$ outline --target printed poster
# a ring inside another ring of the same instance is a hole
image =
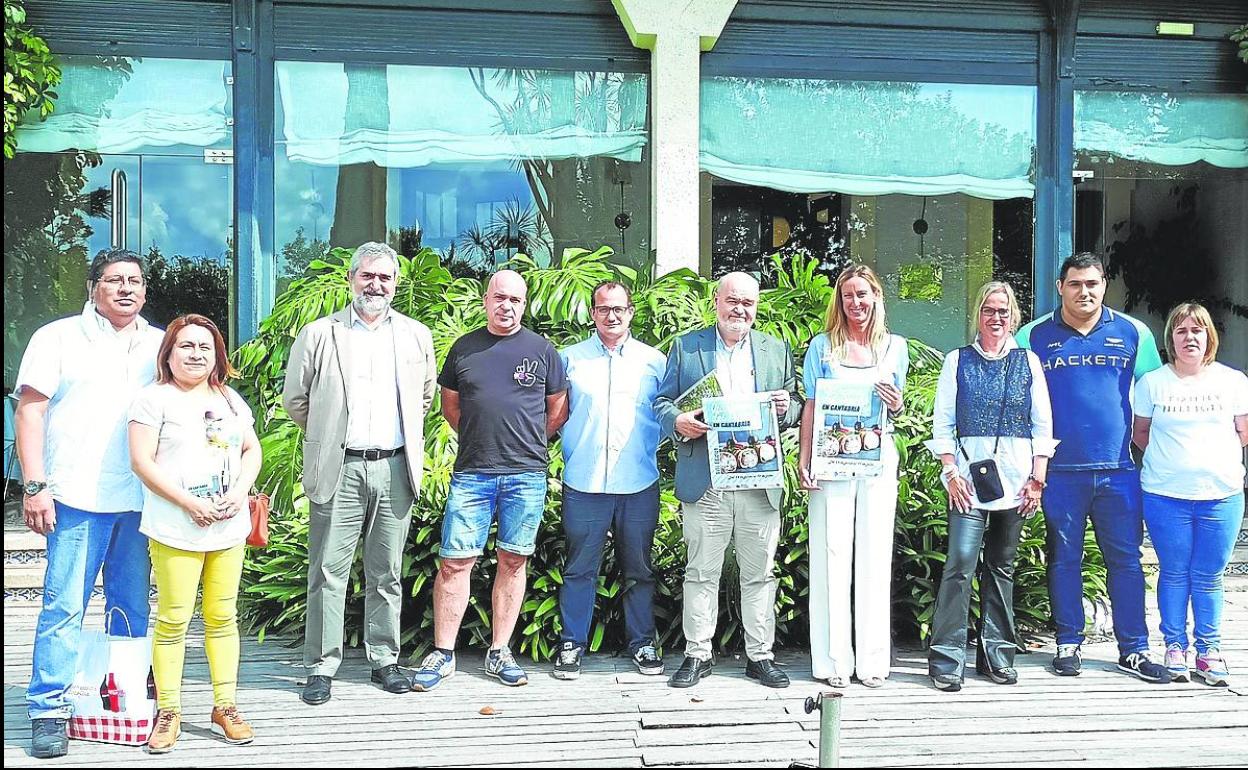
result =
[[[703,420],[711,427],[706,435],[712,487],[717,490],[735,490],[783,488],[783,473],[780,438],[774,406],[768,393],[726,397],[707,397],[703,399]]]
[[[811,474],[815,480],[837,480],[849,478],[876,476],[882,472],[881,447],[885,422],[885,407],[872,383],[861,383],[819,378],[816,383],[813,441],[811,463]]]

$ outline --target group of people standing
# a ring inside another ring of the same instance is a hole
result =
[[[664,675],[655,626],[651,554],[659,510],[658,444],[671,439],[687,557],[683,589],[684,657],[667,683],[689,688],[711,673],[722,565],[731,545],[738,563],[747,678],[781,689],[790,679],[774,661],[776,553],[781,537],[780,489],[720,490],[711,485],[705,415],[681,407],[681,394],[713,372],[725,395],[766,395],[782,428],[800,426],[799,482],[809,493],[812,675],[834,686],[882,686],[891,668],[890,585],[899,460],[890,421],[903,410],[909,346],[886,326],[883,286],[869,266],[849,266],[837,279],[824,330],[811,341],[802,369],[806,395],[821,378],[871,385],[886,409],[879,476],[829,481],[812,478],[813,401],[802,398],[789,345],[754,328],[760,285],[745,273],[726,274],[716,286],[714,325],[678,336],[667,356],[630,335],[634,309],[627,286],[606,281],[592,291],[593,335],[561,351],[523,325],[528,287],[515,271],[497,271],[484,291],[485,326],[456,340],[438,372],[429,328],[389,307],[398,282],[399,258],[383,243],[357,248],[348,271],[352,304],[303,328],[290,353],[281,401],[304,433],[303,487],[311,505],[303,702],[325,704],[343,656],[343,614],[355,547],[363,539],[366,653],[375,683],[388,692],[429,691],[457,673],[456,641],[469,600],[471,572],[497,523],[487,674],[515,687],[529,680],[509,646],[524,598],[527,566],[546,507],[549,440],[561,433],[564,464],[561,520],[568,550],[559,601],[562,630],[552,676],[570,680],[580,675],[608,533],[622,572],[627,652],[640,674]],[[1104,269],[1093,255],[1075,255],[1060,270],[1061,308],[1017,331],[1021,313],[1009,284],[990,282],[978,293],[976,338],[946,357],[938,385],[930,450],[940,459],[949,500],[949,550],[934,617],[929,668],[935,688],[959,690],[964,678],[969,601],[980,550],[984,550],[977,670],[998,684],[1014,683],[1013,564],[1023,521],[1043,507],[1048,528],[1050,589],[1058,632],[1057,675],[1079,674],[1083,623],[1081,566],[1084,531],[1090,517],[1107,565],[1121,669],[1152,682],[1188,677],[1187,607],[1195,619],[1195,675],[1225,685],[1228,673],[1218,649],[1222,578],[1244,510],[1242,448],[1248,441],[1248,377],[1215,362],[1217,331],[1198,304],[1178,307],[1167,322],[1165,368],[1146,326],[1103,306]],[[130,252],[99,254],[90,269],[90,300],[81,317],[54,322],[34,335],[19,374],[18,430],[28,526],[48,536],[49,569],[28,697],[35,757],[65,754],[69,687],[85,603],[102,565],[107,609],[123,609],[130,636],[147,634],[149,565],[155,565],[158,596],[154,659],[159,711],[149,751],[171,751],[181,730],[179,687],[187,626],[200,584],[214,697],[212,730],[235,744],[254,737],[234,702],[239,646],[235,608],[247,531],[246,496],[260,468],[260,450],[247,404],[224,383],[233,374],[220,333],[204,316],[179,317],[162,336],[139,317],[145,295],[142,261]],[[458,438],[433,590],[434,648],[413,671],[399,667],[401,570],[412,505],[421,485],[425,418],[439,388],[442,414]],[[1167,649],[1163,665],[1149,657],[1140,552],[1145,518],[1161,563],[1160,606]],[[1131,439],[1144,450],[1143,486],[1130,454]]]

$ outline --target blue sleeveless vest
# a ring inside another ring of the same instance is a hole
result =
[[[1000,359],[988,360],[973,346],[965,346],[959,350],[957,374],[956,425],[958,437],[965,438],[974,436],[1032,438],[1031,401],[1032,374],[1025,349],[1016,348]],[[1006,403],[1002,412],[1002,398]]]

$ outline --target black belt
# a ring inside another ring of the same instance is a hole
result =
[[[345,449],[345,455],[353,457],[360,457],[366,460],[373,461],[390,458],[404,452],[404,447],[400,447],[391,450],[375,449]]]

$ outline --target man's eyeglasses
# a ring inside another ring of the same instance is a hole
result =
[[[105,278],[101,278],[98,283],[102,284],[113,290],[119,289],[124,285],[128,285],[133,288],[139,288],[143,287],[145,283],[145,279],[140,276],[133,276],[129,277],[119,276],[110,276]]]
[[[991,317],[995,316],[1003,318],[1007,318],[1010,316],[1011,312],[1009,308],[1000,308],[982,307],[980,313],[987,317]]]
[[[633,306],[593,306],[593,313],[602,317],[607,317],[613,314],[618,316],[622,316],[627,313],[633,311]]]

